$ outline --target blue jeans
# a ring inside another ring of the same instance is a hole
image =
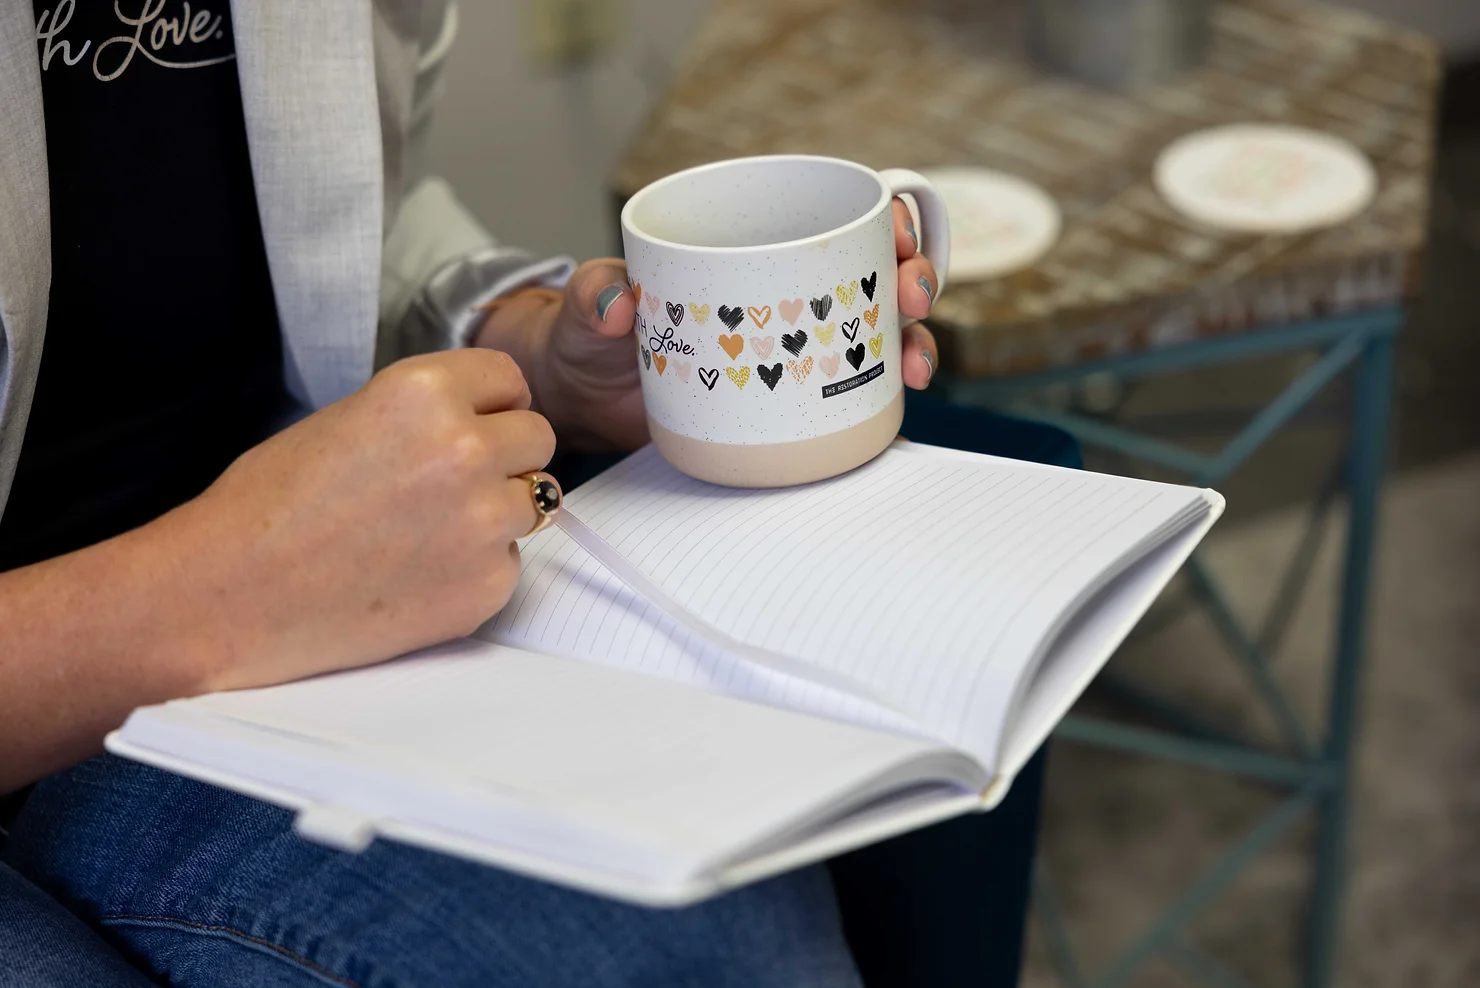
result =
[[[107,755],[39,783],[16,819],[2,856],[19,872],[88,923],[143,971],[170,984],[286,988],[314,985],[643,986],[849,986],[898,984],[1006,986],[1016,983],[1043,765],[1041,754],[1017,779],[1006,801],[994,813],[958,819],[681,910],[650,910],[605,900],[446,856],[380,840],[359,856],[328,850],[296,838],[285,810]],[[951,408],[912,395],[903,433],[913,439],[1075,467],[1074,443],[1055,430]],[[557,475],[572,481],[600,464],[555,465]]]

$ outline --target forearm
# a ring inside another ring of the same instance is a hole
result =
[[[181,517],[175,512],[135,531],[70,554],[0,574],[0,684],[0,792],[9,791],[100,751],[104,734],[121,723],[133,707],[201,692],[209,687],[213,644],[205,640],[207,622],[200,583],[192,577],[191,563],[201,555],[199,546],[191,545]]]

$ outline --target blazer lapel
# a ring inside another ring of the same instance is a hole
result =
[[[315,0],[305,3],[270,0],[233,0],[232,13],[243,102],[259,211],[285,345],[288,382],[298,396],[316,408],[344,396],[368,380],[373,367],[381,256],[383,199],[382,157],[370,0]]]
[[[0,0],[0,332],[0,494],[0,512],[4,507],[20,451],[40,363],[47,313],[51,268],[48,180],[42,95],[32,0]]]

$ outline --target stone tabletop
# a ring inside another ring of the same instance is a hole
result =
[[[817,153],[851,158],[877,168],[976,165],[1007,171],[1039,184],[1057,199],[1065,220],[1057,245],[1032,267],[995,280],[949,286],[932,315],[950,372],[967,377],[1016,373],[1334,312],[1394,303],[1416,291],[1427,213],[1440,56],[1431,42],[1361,15],[1303,0],[1226,0],[1214,9],[1212,50],[1202,68],[1169,83],[1120,91],[1096,90],[1029,67],[1016,45],[1015,0],[717,0],[715,10],[689,49],[666,95],[617,169],[614,188],[621,197],[674,170],[721,158],[775,152]],[[1349,140],[1373,159],[1380,185],[1368,210],[1338,227],[1301,235],[1251,236],[1204,227],[1170,210],[1151,186],[1152,163],[1167,144],[1186,133],[1231,122],[1286,122],[1319,129]]]

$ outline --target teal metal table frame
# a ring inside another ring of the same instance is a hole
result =
[[[1334,977],[1350,812],[1352,754],[1380,487],[1385,462],[1393,375],[1393,346],[1404,316],[1400,306],[1323,318],[995,380],[945,380],[940,387],[955,402],[991,406],[1064,428],[1085,443],[1176,471],[1198,486],[1216,486],[1342,373],[1352,373],[1349,439],[1340,469],[1312,504],[1307,530],[1293,552],[1259,633],[1251,633],[1237,617],[1204,560],[1195,553],[1184,570],[1192,588],[1281,730],[1283,748],[1273,750],[1217,727],[1146,688],[1103,676],[1105,686],[1151,713],[1164,729],[1070,715],[1057,729],[1056,739],[1179,762],[1270,783],[1288,793],[1278,806],[1208,869],[1135,941],[1094,978],[1081,973],[1041,859],[1033,898],[1055,967],[1066,988],[1113,988],[1126,982],[1145,960],[1158,953],[1214,988],[1237,988],[1245,982],[1225,965],[1190,944],[1182,932],[1193,915],[1226,888],[1248,863],[1311,811],[1317,819],[1303,983],[1307,988],[1329,988]],[[1200,453],[1090,417],[1044,409],[1023,401],[1047,388],[1107,373],[1128,380],[1299,350],[1318,350],[1321,356],[1215,454]],[[1268,663],[1316,554],[1329,510],[1344,491],[1349,509],[1333,659],[1322,734],[1318,738],[1297,715]]]

